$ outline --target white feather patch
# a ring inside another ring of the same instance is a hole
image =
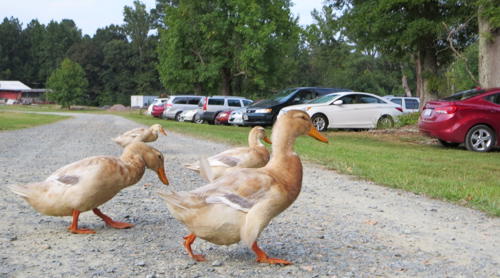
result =
[[[206,202],[209,203],[215,204],[216,203],[222,203],[231,207],[237,210],[243,211],[244,212],[248,212],[250,208],[245,208],[243,207],[239,204],[231,201],[225,197],[223,196],[211,196],[207,198],[206,197]]]

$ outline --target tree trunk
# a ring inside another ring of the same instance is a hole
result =
[[[407,97],[411,97],[412,95],[411,96],[411,91],[409,87],[408,86],[407,78],[406,75],[403,75],[402,80],[402,85],[404,90]]]
[[[421,81],[422,83],[420,99],[421,106],[422,108],[426,101],[435,100],[439,98],[437,88],[434,88],[434,84],[437,77],[437,67],[436,52],[435,48],[431,47],[424,47],[419,47],[418,55],[420,56],[419,60],[421,64]]]
[[[480,86],[487,88],[488,87],[500,87],[500,29],[492,29],[487,19],[482,16],[482,6],[479,7],[479,35],[480,33],[479,42],[479,80]]]
[[[228,68],[223,68],[222,71],[222,95],[226,96],[230,96],[232,95],[231,76],[231,70]]]

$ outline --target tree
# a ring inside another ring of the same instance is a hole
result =
[[[422,105],[426,100],[437,99],[442,83],[440,77],[441,69],[452,61],[452,52],[448,49],[447,38],[447,31],[443,26],[443,21],[449,26],[457,26],[471,17],[474,11],[458,0],[448,0],[444,1],[432,0],[411,0],[407,1],[389,0],[376,1],[372,0],[329,0],[329,2],[344,10],[342,18],[347,34],[358,46],[368,49],[375,48],[384,55],[389,55],[397,59],[401,59],[407,56],[411,57],[415,64],[416,72],[417,94],[421,99]],[[458,34],[454,37],[457,46],[464,48],[473,41],[468,29]]]
[[[70,109],[70,105],[76,104],[79,101],[86,95],[88,85],[88,81],[85,77],[85,72],[81,66],[67,58],[61,62],[61,67],[55,70],[49,78],[47,82],[49,88],[53,91],[50,96],[51,100],[57,100],[55,101],[62,106],[60,107]]]
[[[18,19],[11,17],[10,20],[6,17],[0,25],[0,63],[0,77],[6,79],[17,78],[22,72],[22,58],[25,54],[26,48],[23,46],[21,38],[22,28],[22,24],[20,24]]]
[[[482,87],[500,87],[500,74],[499,76],[500,69],[500,6],[498,5],[498,1],[492,0],[481,0],[479,3],[479,32],[480,36],[479,41],[479,81]]]
[[[77,28],[73,20],[63,19],[60,24],[52,20],[47,26],[45,35],[40,44],[42,56],[42,63],[39,74],[42,80],[46,80],[66,56],[67,51],[73,44],[81,41],[82,37],[81,30]]]
[[[264,0],[236,0],[232,1],[224,0],[203,1],[185,0],[179,2],[177,7],[167,6],[165,10],[165,24],[167,28],[160,31],[161,40],[158,50],[160,77],[165,87],[173,91],[185,91],[195,87],[195,92],[220,92],[224,95],[232,95],[235,88],[239,94],[244,86],[254,86],[257,90],[281,87],[289,75],[291,57],[298,43],[299,28],[296,20],[291,17],[289,0],[268,1]]]

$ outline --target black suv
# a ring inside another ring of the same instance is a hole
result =
[[[273,125],[281,108],[292,105],[301,104],[324,95],[337,92],[348,92],[353,91],[348,89],[313,87],[300,87],[294,88],[286,89],[270,98],[253,104],[248,107],[243,115],[243,121],[245,125],[254,126],[258,125],[263,126],[269,126]]]

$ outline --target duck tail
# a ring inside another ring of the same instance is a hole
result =
[[[200,173],[204,180],[205,179],[207,182],[212,183],[214,180],[214,174],[210,165],[207,158],[203,156],[201,156],[200,159]]]
[[[182,199],[180,195],[173,191],[169,190],[170,191],[156,191],[156,193],[168,204],[166,205],[171,205],[177,207],[187,210],[187,208],[182,205]]]
[[[29,189],[25,187],[18,185],[8,185],[7,187],[14,193],[21,196],[25,198],[29,198]]]
[[[191,163],[193,164],[183,164],[184,167],[188,169],[192,170],[199,173],[200,171],[199,165],[196,165],[196,163]]]

